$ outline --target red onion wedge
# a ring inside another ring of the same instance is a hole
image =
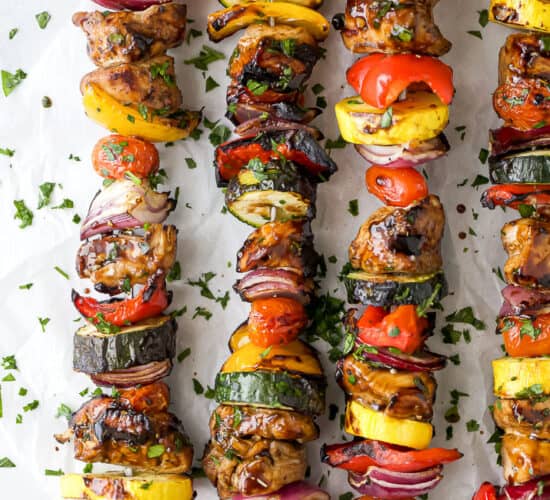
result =
[[[409,473],[389,471],[378,467],[370,467],[368,471],[363,474],[350,472],[348,478],[350,485],[362,494],[371,496],[381,500],[401,500],[404,498],[420,496],[429,492],[442,480],[442,465],[422,471]]]
[[[539,291],[518,286],[508,285],[501,292],[504,302],[499,313],[499,317],[524,314],[529,315],[540,314],[541,310],[547,307],[547,304],[550,303],[550,293]]]
[[[149,7],[170,2],[172,0],[92,0],[97,4],[105,8],[112,10],[122,10],[127,9],[135,11],[139,11],[147,9]]]
[[[269,494],[253,496],[234,495],[231,500],[301,500],[330,500],[330,496],[324,491],[303,481],[294,483],[285,486],[277,492]]]
[[[522,131],[509,127],[503,127],[498,129],[490,130],[490,148],[492,156],[500,156],[519,151],[545,147],[550,146],[550,126],[544,126],[542,127],[533,129],[526,131]]]
[[[118,388],[124,388],[139,385],[151,384],[169,375],[172,368],[172,363],[170,359],[152,362],[147,364],[100,374],[91,375],[91,379],[96,385],[105,387],[114,386]]]
[[[116,230],[122,230],[140,227],[147,223],[151,224],[163,222],[175,206],[175,200],[170,199],[168,192],[159,193],[150,188],[143,180],[140,184],[129,180],[120,180],[114,182],[96,194],[90,206],[88,213],[81,227],[81,239],[86,239],[97,234],[110,233]]]
[[[325,137],[320,130],[312,126],[283,119],[274,117],[269,117],[265,119],[259,118],[248,120],[242,123],[235,129],[235,133],[241,136],[252,135],[257,135],[262,132],[266,131],[291,130],[301,129],[306,131],[317,140],[321,140]]]
[[[366,360],[381,363],[392,368],[409,371],[436,371],[445,368],[447,359],[445,356],[433,353],[426,350],[415,353],[411,355],[389,348],[377,348],[358,343],[356,346],[356,355],[360,355]]]
[[[502,488],[502,493],[498,498],[498,500],[550,500],[550,476],[546,476],[546,477],[535,479],[527,483],[520,485],[508,485]]]

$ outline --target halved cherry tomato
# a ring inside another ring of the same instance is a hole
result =
[[[550,314],[542,314],[533,319],[528,317],[516,316],[508,316],[500,319],[498,325],[498,330],[502,333],[506,351],[510,356],[517,357],[526,357],[550,355]]]
[[[296,339],[303,328],[307,325],[308,319],[303,305],[297,301],[289,298],[271,298],[257,300],[252,303],[249,319],[249,334],[251,342],[258,346],[267,347],[271,345],[286,344]]]
[[[523,206],[536,208],[544,206],[550,206],[550,186],[546,184],[502,184],[489,187],[483,194],[481,200],[483,206],[492,209],[498,206],[508,206],[515,209],[519,209]]]
[[[387,55],[383,54],[373,54],[359,60],[348,69],[347,74],[348,83],[360,94],[364,101],[372,106],[383,109],[388,107],[397,100],[402,92],[411,84],[417,82],[422,82],[428,85],[444,104],[450,104],[453,98],[454,93],[452,69],[435,57],[406,54]]]
[[[158,381],[154,383],[141,386],[132,387],[127,389],[122,389],[119,394],[120,399],[127,401],[134,410],[138,412],[151,413],[156,413],[166,411],[170,403],[170,391],[168,386],[163,382]]]
[[[372,166],[366,170],[366,183],[368,191],[379,199],[384,203],[391,206],[405,207],[410,205],[416,201],[423,199],[429,194],[428,186],[424,176],[411,167],[399,168]]]
[[[99,140],[96,144],[92,153],[92,161],[94,169],[100,176],[111,179],[123,179],[128,177],[128,175],[133,175],[139,178],[145,178],[152,173],[156,172],[159,167],[159,155],[155,146],[148,142],[136,138],[119,135],[110,135]]]
[[[493,484],[486,482],[481,485],[478,491],[474,495],[472,500],[497,500],[496,490]]]
[[[372,465],[396,472],[416,472],[458,460],[464,455],[455,449],[434,448],[422,450],[412,450],[374,440],[365,439],[341,444],[323,445],[321,452],[321,457],[323,462],[335,467],[359,473],[365,473]]]
[[[358,338],[365,343],[377,347],[394,347],[407,354],[412,354],[420,348],[424,341],[425,336],[424,334],[429,325],[428,319],[418,316],[415,305],[402,305],[397,307],[390,313],[386,313],[381,319],[376,321],[380,314],[380,308],[371,306],[367,307],[363,316],[367,315],[366,319],[360,318],[357,323],[358,333]]]

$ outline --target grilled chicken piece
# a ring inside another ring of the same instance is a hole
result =
[[[550,80],[550,51],[545,50],[544,36],[531,33],[519,33],[508,36],[505,45],[500,49],[499,66],[499,84],[513,83],[521,78],[537,78],[546,80]]]
[[[440,250],[440,242],[443,235],[445,220],[445,214],[438,197],[434,195],[430,195],[423,200],[405,209],[401,208],[383,207],[374,212],[361,227],[358,234],[349,249],[349,256],[352,267],[356,269],[361,269],[371,273],[399,273],[422,274],[438,271],[442,265],[442,260]]]
[[[338,361],[336,378],[339,384],[344,391],[365,406],[369,406],[378,411],[383,411],[386,415],[397,418],[430,421],[433,415],[433,406],[437,384],[432,374],[424,372],[405,372],[376,367],[369,363],[358,360],[351,354]]]
[[[167,412],[169,401],[169,389],[162,381],[141,387],[120,391],[120,397],[102,395],[91,399],[72,415],[67,433],[55,437],[58,441],[63,443],[74,438],[75,458],[90,463],[101,462],[132,467],[143,471],[163,473],[183,473],[191,468],[193,450],[181,423],[175,416]],[[152,458],[148,452],[151,446],[158,446],[163,452]]]
[[[237,272],[245,272],[264,267],[289,269],[301,275],[310,276],[315,275],[319,257],[313,246],[313,236],[309,223],[298,221],[290,221],[286,222],[272,222],[265,224],[253,232],[247,239],[237,254]]]
[[[303,443],[317,439],[319,435],[319,429],[310,416],[291,411],[266,409],[242,406],[219,405],[212,414],[210,421],[210,430],[212,439],[225,448],[232,437],[246,439],[255,436],[265,439],[271,439],[289,441],[296,441]]]
[[[315,40],[305,28],[284,25],[270,26],[266,24],[253,24],[247,28],[245,33],[238,43],[229,64],[229,75],[239,83],[246,85],[249,80],[268,84],[270,88],[283,92],[298,89],[310,75],[313,68],[319,57],[320,53]]]
[[[546,440],[550,439],[550,400],[539,401],[523,400],[498,400],[494,406],[493,415],[496,424],[507,432],[511,433],[515,432],[532,437]]]
[[[550,474],[550,441],[533,439],[521,434],[506,433],[503,437],[502,444],[502,462],[504,470],[504,476],[507,481],[513,484],[520,484]]]
[[[175,262],[177,243],[177,229],[171,225],[152,224],[143,236],[124,234],[105,236],[84,242],[78,250],[76,265],[77,272],[81,278],[89,278],[95,285],[96,290],[104,293],[119,294],[124,285],[129,281],[130,285],[145,284],[150,276],[160,269],[167,273]]]
[[[393,0],[384,2],[377,0],[348,0],[346,8],[342,38],[347,48],[353,52],[360,53],[370,53],[374,52],[395,53],[410,52],[438,56],[444,55],[451,49],[451,43],[444,38],[434,21],[432,9],[437,2],[433,0]]]
[[[202,462],[205,473],[212,483],[217,487],[220,498],[227,499],[237,494],[249,496],[256,495],[264,495],[275,492],[287,484],[305,479],[306,469],[306,454],[304,446],[296,443],[258,438],[246,439],[231,439],[229,448],[223,448],[219,445],[211,441],[207,446]]]
[[[155,112],[161,116],[166,116],[179,111],[182,105],[182,95],[175,82],[174,59],[168,56],[160,56],[143,62],[124,64],[107,68],[100,68],[84,76],[81,82],[81,92],[84,93],[86,87],[90,84],[95,84],[123,105],[133,105],[151,112]]]
[[[106,67],[135,62],[164,54],[167,49],[175,47],[183,43],[185,35],[186,19],[186,6],[175,2],[165,5],[157,5],[140,12],[125,11],[104,13],[99,11],[89,12],[78,12],[73,15],[73,23],[83,29],[88,39],[88,54],[96,65],[100,67]]]
[[[522,218],[504,225],[501,232],[501,237],[504,248],[508,254],[508,259],[504,267],[504,274],[507,283],[526,287],[550,289],[550,222],[534,219]]]

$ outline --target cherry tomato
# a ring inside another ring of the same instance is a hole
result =
[[[542,314],[533,319],[528,317],[516,316],[510,316],[499,319],[498,328],[502,333],[506,351],[510,356],[517,357],[522,357],[541,356],[550,354],[550,314]]]
[[[473,497],[472,500],[497,500],[496,491],[494,485],[486,482],[481,485],[481,486],[477,492]]]
[[[155,146],[148,142],[132,137],[128,137],[120,135],[110,135],[99,140],[95,146],[92,155],[92,161],[94,169],[100,176],[111,179],[123,179],[133,175],[141,179],[145,178],[149,175],[156,172],[159,167],[159,155]]]
[[[428,186],[424,176],[411,167],[399,168],[383,167],[375,165],[366,170],[366,182],[368,191],[379,199],[384,203],[391,206],[406,207],[417,201],[425,198],[429,193]]]
[[[267,347],[271,345],[286,344],[296,339],[296,338],[307,324],[308,320],[304,307],[300,302],[289,298],[271,298],[257,300],[252,303],[249,319],[249,333],[251,342],[258,346]]]

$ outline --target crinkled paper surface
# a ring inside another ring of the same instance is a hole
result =
[[[102,180],[92,170],[89,157],[94,144],[106,132],[85,117],[80,100],[79,79],[94,68],[86,54],[85,36],[71,24],[72,12],[95,8],[90,0],[3,0],[0,4],[0,68],[12,72],[21,67],[29,75],[7,99],[0,94],[0,147],[16,150],[14,157],[0,156],[0,211],[2,223],[0,254],[0,356],[15,355],[19,369],[13,373],[16,381],[0,381],[4,411],[0,423],[0,457],[9,457],[17,467],[0,469],[0,497],[30,500],[58,498],[58,478],[45,476],[45,469],[81,472],[83,464],[72,460],[70,446],[58,446],[51,436],[66,429],[64,418],[54,418],[61,402],[75,409],[84,401],[78,392],[93,387],[87,377],[72,372],[72,339],[77,315],[70,302],[71,286],[81,290],[90,285],[78,280],[74,269],[79,229],[71,220],[76,212],[83,217]],[[439,372],[434,446],[457,446],[465,455],[462,461],[446,467],[444,481],[429,497],[438,500],[467,500],[482,480],[501,481],[493,446],[486,443],[494,429],[487,407],[492,402],[490,361],[501,354],[499,338],[494,335],[494,319],[500,305],[499,289],[503,286],[492,270],[505,262],[498,230],[514,214],[482,209],[479,203],[481,188],[470,187],[477,174],[489,175],[478,159],[480,149],[486,147],[488,129],[498,124],[491,107],[491,94],[497,83],[497,56],[508,30],[492,24],[483,29],[478,23],[478,12],[489,4],[481,0],[440,0],[435,16],[444,34],[453,42],[453,49],[444,59],[454,67],[457,92],[447,133],[453,149],[448,157],[427,166],[431,191],[440,195],[449,216],[443,246],[446,271],[452,295],[443,302],[447,313],[469,305],[488,326],[485,332],[470,329],[472,343],[442,344],[440,330],[430,342],[431,349],[450,355],[460,353],[461,364]],[[160,147],[162,166],[168,172],[170,188],[181,187],[179,206],[167,221],[179,227],[178,258],[182,265],[182,280],[172,283],[175,307],[187,306],[187,313],[179,319],[178,352],[190,346],[192,354],[174,369],[168,381],[172,389],[173,409],[182,419],[200,457],[208,435],[207,421],[215,403],[194,393],[192,378],[212,387],[216,371],[228,355],[227,340],[233,329],[245,318],[248,308],[233,292],[227,308],[201,297],[198,289],[185,284],[207,270],[217,273],[211,284],[216,293],[224,294],[235,280],[235,254],[251,229],[222,211],[223,195],[215,186],[212,164],[213,150],[206,130],[200,141],[181,141],[171,148]],[[337,256],[337,264],[330,264],[324,289],[343,297],[343,288],[336,277],[346,259],[347,247],[362,221],[379,205],[363,186],[365,165],[352,147],[332,151],[340,170],[329,182],[320,186],[314,227],[317,249],[327,257]],[[222,120],[225,107],[226,61],[211,64],[206,74],[182,62],[198,53],[203,44],[213,45],[204,35],[172,51],[187,107],[204,109],[209,120]],[[345,71],[353,59],[334,31],[326,42],[327,56],[316,66],[310,84],[322,83],[329,106],[316,123],[331,140],[339,136],[332,107],[342,97],[352,95],[345,82]],[[344,473],[319,465],[319,445],[342,440],[338,420],[319,419],[322,439],[309,445],[312,482],[323,481],[334,499],[350,490]],[[470,394],[460,402],[461,421],[454,425],[454,438],[446,442],[443,414],[448,407],[452,388]],[[52,206],[67,198],[74,200],[74,210],[36,209],[39,185],[47,181],[56,182]],[[204,32],[206,14],[221,7],[215,0],[187,1],[193,28]],[[20,230],[14,217],[13,199],[24,199],[35,215],[32,227]],[[343,394],[333,382],[334,366],[323,356],[330,383],[328,402],[344,408]],[[199,499],[218,498],[205,478],[195,481]],[[344,9],[344,1],[327,0],[322,10],[328,17]],[[34,16],[45,9],[52,15],[47,29],[40,30]],[[207,307],[213,314],[212,319],[191,318],[197,306]],[[216,47],[229,56],[238,38],[233,37]],[[205,79],[210,74],[221,86],[205,94]],[[348,213],[348,202],[359,199],[359,216]],[[478,432],[467,432],[466,423],[474,418],[481,426]],[[50,96],[54,106],[45,110],[40,103],[43,96]],[[39,408],[24,413],[23,406],[38,399]],[[198,168],[189,170],[184,158],[194,158]],[[70,281],[55,271],[55,265],[70,274]],[[43,333],[38,318],[51,318]],[[468,208],[462,215],[455,209],[460,202]],[[466,126],[464,141],[455,127]],[[466,32],[481,30],[483,40]],[[18,27],[17,35],[9,41],[8,32]],[[320,342],[317,346],[324,354],[328,345]],[[19,396],[21,386],[29,390],[26,396]],[[18,287],[33,282],[29,291]],[[16,415],[23,415],[22,423],[16,424]],[[71,154],[80,158],[80,162],[68,159]],[[0,369],[0,380],[9,372]]]

